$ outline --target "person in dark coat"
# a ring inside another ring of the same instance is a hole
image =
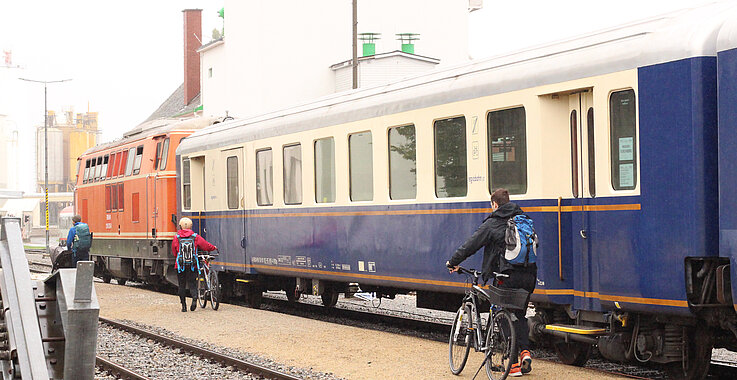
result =
[[[180,239],[186,239],[194,236],[194,244],[198,251],[215,251],[217,247],[209,243],[202,237],[191,230],[192,226],[192,221],[185,217],[180,220],[179,225],[180,228],[172,242],[172,252],[176,259],[176,263],[178,286],[178,293],[182,307],[181,312],[187,312],[186,301],[186,289],[189,284],[192,301],[190,311],[196,310],[198,296],[195,282],[198,272],[198,265],[195,257],[193,263],[185,263],[180,269],[180,260],[179,256],[180,248]]]
[[[469,257],[473,255],[482,247],[484,248],[482,275],[485,282],[494,277],[493,272],[498,272],[510,275],[498,284],[500,288],[524,289],[531,294],[535,288],[537,276],[537,267],[535,263],[530,263],[526,265],[513,265],[504,258],[505,248],[505,235],[509,218],[523,214],[522,209],[516,204],[509,201],[509,192],[505,189],[498,189],[491,195],[491,204],[492,212],[477,229],[455,252],[452,257],[446,264],[451,272],[457,271],[459,264]],[[517,349],[520,355],[512,357],[513,365],[509,376],[520,376],[531,371],[531,356],[529,352],[529,330],[526,317],[526,310],[513,310],[517,320],[513,322],[517,337]]]

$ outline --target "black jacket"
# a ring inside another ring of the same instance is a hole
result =
[[[507,222],[509,218],[523,213],[522,209],[515,203],[509,202],[500,207],[487,217],[471,237],[466,240],[455,252],[449,262],[449,266],[456,266],[469,257],[474,254],[482,247],[484,247],[484,255],[483,260],[482,271],[485,282],[492,277],[492,272],[505,272],[515,268],[503,258],[505,250],[505,234],[507,226]],[[524,269],[532,271],[537,267],[533,264]]]

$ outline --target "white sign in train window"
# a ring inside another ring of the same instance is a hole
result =
[[[634,137],[623,137],[619,139],[619,161],[628,161],[633,160],[634,144]]]
[[[629,187],[634,187],[634,163],[630,163],[626,164],[619,164],[619,177],[620,187],[626,188]]]

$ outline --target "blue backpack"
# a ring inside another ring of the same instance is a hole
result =
[[[177,258],[178,268],[178,272],[182,273],[185,269],[185,264],[192,264],[193,262],[197,262],[197,269],[199,272],[199,262],[197,259],[197,248],[195,242],[197,234],[193,233],[190,237],[180,237],[177,233],[176,237],[179,242],[179,252]],[[193,272],[195,270],[195,266],[193,264],[192,268]]]
[[[527,263],[536,263],[536,251],[538,244],[538,238],[533,226],[533,221],[527,216],[523,214],[509,218],[505,235],[505,245],[506,247],[504,257],[510,264],[527,266]]]

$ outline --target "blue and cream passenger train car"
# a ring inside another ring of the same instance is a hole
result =
[[[737,320],[730,279],[737,276],[737,89],[737,17],[730,3],[718,3],[530,50],[434,72],[383,86],[342,93],[278,112],[212,126],[185,139],[177,150],[180,214],[195,220],[195,229],[221,249],[217,266],[225,291],[258,303],[262,289],[285,289],[291,298],[304,291],[320,293],[328,306],[334,304],[338,293],[363,289],[389,296],[416,290],[418,307],[454,308],[466,285],[461,277],[449,275],[443,264],[488,214],[491,190],[504,187],[533,219],[540,238],[538,284],[532,298],[538,314],[531,323],[539,339],[552,339],[564,362],[583,364],[595,343],[603,355],[614,360],[670,364],[681,377],[700,378],[705,375],[713,346],[736,349]],[[480,268],[480,254],[468,266]]]

